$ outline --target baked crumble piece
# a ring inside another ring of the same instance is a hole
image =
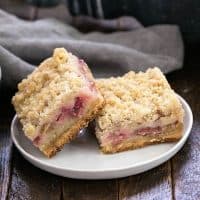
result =
[[[63,48],[56,48],[54,51],[53,56],[43,61],[28,77],[18,84],[18,91],[13,98],[12,101],[18,117],[23,127],[24,134],[33,142],[33,144],[37,147],[47,156],[50,157],[54,155],[57,151],[61,149],[64,144],[69,142],[78,134],[79,130],[87,125],[96,115],[103,105],[103,98],[96,87],[94,79],[86,63],[69,52],[68,52]]]
[[[101,92],[105,100],[105,105],[95,120],[95,132],[101,148],[104,153],[113,153],[136,148],[144,146],[148,144],[165,142],[170,141],[175,141],[181,138],[182,134],[183,120],[184,112],[180,102],[176,94],[171,88],[162,72],[157,68],[151,68],[144,73],[142,72],[136,73],[132,71],[120,77],[96,80],[97,85]]]

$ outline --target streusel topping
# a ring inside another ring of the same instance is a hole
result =
[[[36,127],[40,124],[44,122],[44,120],[48,118],[52,111],[56,109],[62,102],[76,94],[82,88],[86,85],[86,81],[84,75],[81,74],[79,67],[80,63],[78,58],[65,50],[64,48],[58,48],[54,50],[53,57],[51,57],[42,62],[39,67],[34,70],[28,77],[18,84],[18,91],[12,100],[15,107],[17,113],[21,121],[24,126],[25,133],[31,136],[35,133]]]
[[[136,73],[132,71],[126,74],[122,77],[113,78],[105,79],[100,79],[96,81],[97,85],[105,99],[106,103],[103,109],[100,113],[96,120],[97,127],[97,131],[103,132],[107,132],[115,130],[119,127],[132,127],[147,123],[155,121],[161,118],[164,120],[171,118],[178,119],[181,123],[183,119],[183,110],[177,96],[168,83],[166,79],[162,73],[158,68],[148,69],[145,73],[142,72]]]

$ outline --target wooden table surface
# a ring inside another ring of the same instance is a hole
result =
[[[9,199],[32,199],[36,200],[40,199],[57,200],[55,199],[76,200],[113,200],[118,199],[141,200],[145,199],[152,200],[169,200],[173,199],[180,200],[196,200],[200,199],[200,72],[198,64],[198,55],[195,60],[191,54],[186,60],[183,69],[176,72],[170,73],[167,77],[173,88],[188,101],[193,111],[194,117],[194,123],[190,137],[179,153],[170,160],[158,167],[147,172],[137,175],[124,178],[109,180],[79,180],[64,178],[50,174],[35,167],[24,159],[13,145],[10,136],[10,125],[14,112],[10,103],[10,99],[13,92],[8,89],[1,89],[0,135],[0,200]]]

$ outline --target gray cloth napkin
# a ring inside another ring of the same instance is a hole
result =
[[[136,21],[137,25],[135,29],[131,31],[108,33],[93,32],[88,34],[81,33],[74,28],[55,19],[45,19],[34,21],[25,21],[18,18],[1,10],[0,11],[0,65],[2,69],[2,80],[4,84],[14,88],[18,82],[34,69],[35,65],[39,64],[44,59],[50,56],[55,47],[64,47],[76,55],[85,60],[97,76],[106,76],[121,74],[130,70],[136,70],[134,71],[144,70],[153,66],[159,66],[164,73],[167,73],[182,67],[183,61],[183,44],[180,32],[178,27],[174,25],[156,25],[145,28]]]

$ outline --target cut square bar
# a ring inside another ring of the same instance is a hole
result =
[[[100,145],[101,149],[104,153],[113,153],[136,148],[142,147],[149,144],[173,141],[180,139],[182,135],[183,121],[184,111],[178,97],[171,88],[162,72],[157,68],[151,68],[144,73],[142,72],[137,73],[133,72],[130,72],[121,77],[105,79],[100,79],[96,81],[99,88],[105,100],[105,105],[95,120],[95,126],[96,136]]]
[[[54,50],[53,56],[42,62],[39,67],[34,70],[28,77],[18,84],[18,91],[12,100],[14,106],[23,128],[25,134],[33,143],[37,147],[47,156],[49,157],[53,156],[56,152],[62,148],[64,144],[69,142],[74,138],[75,138],[81,128],[85,127],[97,114],[103,105],[103,98],[102,96],[96,87],[94,79],[86,63],[67,51],[63,48],[58,48]]]

